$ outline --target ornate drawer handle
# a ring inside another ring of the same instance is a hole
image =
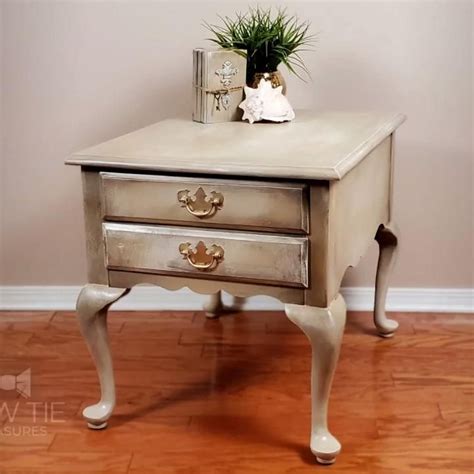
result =
[[[224,258],[224,248],[214,244],[208,249],[203,241],[198,241],[194,251],[191,247],[192,243],[181,243],[179,246],[179,252],[188,261],[190,265],[199,270],[204,271],[211,271],[216,268],[218,264]]]
[[[177,193],[177,199],[188,212],[197,217],[202,218],[211,216],[217,212],[222,206],[224,201],[224,198],[222,194],[215,191],[211,192],[209,198],[203,188],[199,187],[192,197],[189,190],[182,190]]]

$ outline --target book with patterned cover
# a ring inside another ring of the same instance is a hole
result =
[[[237,107],[243,101],[243,90],[246,78],[246,59],[244,50],[231,50],[225,49],[211,50],[198,48],[193,51],[193,120],[204,123],[213,123],[240,120],[243,112]]]

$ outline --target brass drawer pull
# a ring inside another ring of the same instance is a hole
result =
[[[194,251],[191,247],[192,244],[188,242],[179,244],[179,253],[188,261],[190,265],[199,270],[204,271],[211,271],[216,268],[218,264],[224,257],[224,248],[214,244],[208,249],[203,241],[198,241]]]
[[[215,191],[211,192],[209,198],[203,188],[199,187],[192,197],[189,190],[182,190],[177,193],[177,199],[187,210],[190,214],[200,218],[209,217],[213,215],[223,206],[224,198],[222,194]]]

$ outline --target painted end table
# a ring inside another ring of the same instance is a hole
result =
[[[187,287],[196,292],[211,295],[206,310],[215,317],[221,306],[221,289],[237,297],[269,295],[285,303],[286,314],[308,337],[312,345],[312,425],[310,446],[319,463],[333,463],[340,450],[340,444],[327,428],[327,406],[345,324],[346,310],[343,298],[339,293],[341,281],[348,267],[356,265],[374,237],[380,248],[376,280],[374,320],[380,336],[391,337],[399,325],[384,314],[389,275],[397,249],[397,236],[392,219],[394,132],[405,116],[370,113],[316,113],[299,111],[294,122],[281,124],[235,122],[207,125],[181,119],[166,120],[74,154],[66,163],[82,167],[89,284],[81,292],[76,305],[80,327],[96,365],[101,387],[101,400],[82,412],[90,428],[104,429],[115,405],[115,385],[106,323],[108,307],[128,292],[135,284],[150,283],[171,290]]]

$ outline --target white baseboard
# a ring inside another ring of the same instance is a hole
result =
[[[474,312],[474,289],[436,288],[394,288],[389,290],[387,301],[387,310],[392,311],[419,312]],[[74,310],[76,299],[81,287],[77,286],[0,286],[0,310],[21,310],[25,311],[38,310]],[[150,286],[140,286],[133,289],[131,293],[119,301],[111,309],[120,310],[200,310],[205,296],[193,293],[186,289],[173,292]],[[349,310],[362,311],[372,310],[373,304],[374,289],[370,287],[349,287],[341,289]],[[252,297],[247,300],[244,308],[254,310],[283,310],[283,305],[275,299],[267,297]],[[225,294],[225,300],[230,301],[230,297]]]

